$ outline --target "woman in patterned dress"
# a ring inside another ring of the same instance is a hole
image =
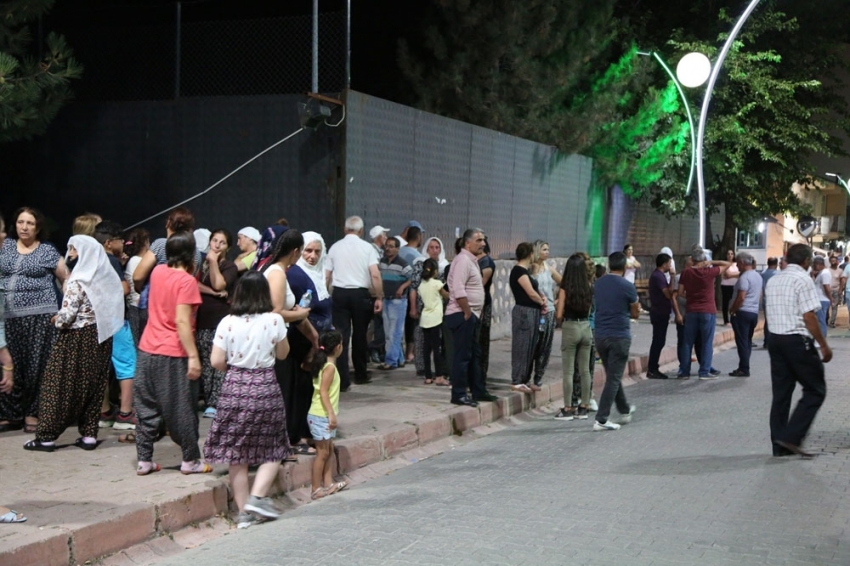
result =
[[[51,319],[58,309],[55,282],[61,286],[67,276],[65,262],[52,244],[42,241],[47,235],[44,228],[44,216],[37,210],[27,206],[16,211],[9,236],[0,247],[0,287],[5,290],[4,316],[7,342],[14,363],[14,387],[9,394],[0,394],[0,432],[20,429],[23,425],[27,432],[35,432],[39,413],[38,402],[42,376],[56,337],[56,329],[51,323]]]
[[[40,392],[40,415],[35,438],[24,444],[24,449],[48,452],[56,450],[54,442],[71,423],[77,422],[81,436],[73,444],[85,450],[95,450],[101,404],[109,372],[112,350],[112,336],[124,326],[124,299],[120,277],[112,268],[102,245],[92,237],[78,234],[69,240],[69,251],[76,251],[77,258],[75,267],[67,282],[61,310],[52,318],[55,326],[61,330],[48,360]]]
[[[274,311],[268,282],[262,274],[248,271],[238,282],[231,302],[231,314],[223,318],[216,331],[210,360],[214,368],[226,372],[216,413],[204,447],[206,461],[229,464],[230,483],[238,510],[237,528],[246,528],[258,520],[256,516],[275,519],[281,513],[267,495],[282,462],[291,452],[286,426],[286,415],[283,398],[275,373],[275,359],[285,359],[289,352],[286,325],[280,314]],[[259,464],[253,487],[249,492],[248,467]]]

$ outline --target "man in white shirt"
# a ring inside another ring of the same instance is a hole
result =
[[[828,311],[832,305],[831,298],[831,276],[830,272],[826,267],[825,257],[817,256],[813,258],[812,273],[815,279],[815,283],[817,294],[821,304],[821,309],[817,313],[822,332],[826,337],[827,331],[827,323]]]
[[[387,240],[389,229],[379,225],[376,225],[370,229],[369,236],[380,260],[384,254],[384,247]]]
[[[343,351],[338,363],[342,391],[347,391],[352,383],[349,372],[348,354],[350,338],[352,350],[351,357],[355,373],[353,383],[364,384],[370,381],[367,373],[368,353],[367,329],[373,313],[380,313],[382,309],[383,288],[381,276],[378,267],[379,259],[374,247],[362,238],[364,226],[361,217],[353,216],[346,219],[344,238],[331,246],[325,261],[325,271],[328,289],[333,287],[333,325],[343,334]],[[375,293],[374,304],[370,290],[371,286]]]

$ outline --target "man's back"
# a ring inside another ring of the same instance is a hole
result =
[[[715,266],[710,267],[691,267],[686,269],[683,273],[680,279],[680,283],[685,289],[687,300],[687,309],[689,313],[703,313],[716,314],[714,283],[716,278],[720,273],[720,268]]]
[[[609,274],[597,280],[594,286],[594,298],[596,306],[595,321],[595,334],[597,338],[631,338],[630,317],[630,306],[638,300],[636,287],[619,275]]]

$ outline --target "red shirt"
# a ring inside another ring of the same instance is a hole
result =
[[[720,268],[716,266],[702,268],[696,268],[692,267],[688,268],[682,273],[679,284],[684,287],[686,295],[688,313],[703,313],[716,314],[717,310],[715,300],[715,279],[720,273]]]
[[[176,305],[192,305],[193,309],[192,325],[193,333],[195,328],[195,314],[201,301],[197,280],[189,273],[163,265],[157,265],[150,275],[150,291],[148,305],[148,321],[140,341],[139,349],[150,354],[184,358],[188,356],[178,336],[176,324]]]

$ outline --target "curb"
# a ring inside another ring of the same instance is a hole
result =
[[[162,536],[168,536],[185,527],[205,521],[228,512],[229,500],[227,476],[212,479],[190,493],[154,504],[136,503],[108,508],[105,516],[101,508],[89,522],[84,517],[71,528],[62,526],[46,527],[15,546],[0,552],[0,564],[14,564],[18,566],[76,566]],[[477,407],[457,407],[441,415],[397,424],[384,433],[340,440],[335,443],[339,475],[347,474],[454,435],[461,436],[479,427],[539,409],[564,397],[561,380],[541,386],[541,390],[530,395],[509,391],[496,402],[482,404]],[[294,492],[311,482],[311,460],[282,466],[272,490],[272,495]],[[635,356],[629,360],[626,373],[631,378],[623,381],[625,387],[643,380],[647,365],[647,356]],[[714,347],[734,341],[734,331],[725,329],[715,333]],[[666,346],[661,354],[660,365],[677,362],[676,348]],[[598,392],[604,384],[604,370],[597,364],[593,377],[594,387]],[[763,330],[763,321],[759,321],[755,331]]]

